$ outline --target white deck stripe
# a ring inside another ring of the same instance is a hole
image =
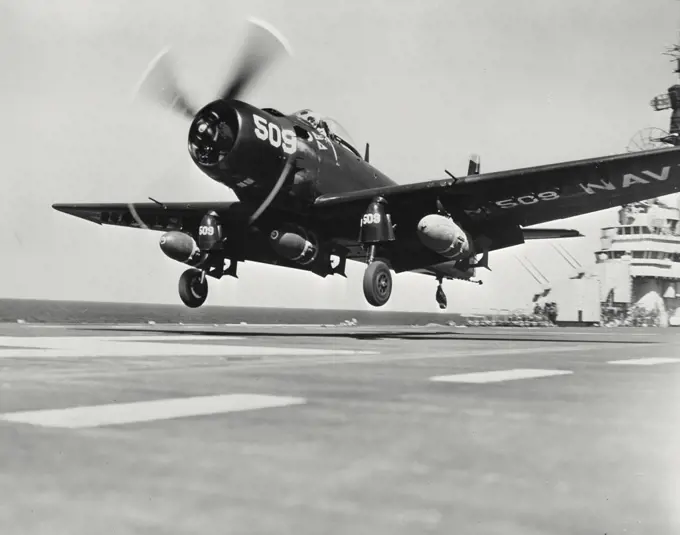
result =
[[[186,334],[188,335],[141,335],[119,336],[60,336],[54,337],[40,336],[28,337],[0,336],[0,345],[19,347],[43,347],[50,348],[79,346],[89,344],[107,342],[166,342],[185,341],[228,342],[232,340],[241,340],[245,338],[238,336],[204,335]]]
[[[278,356],[277,360],[265,360],[253,362],[230,363],[229,371],[268,368],[278,368],[356,364],[378,364],[392,362],[470,358],[482,356],[546,353],[563,352],[570,352],[599,349],[599,345],[585,344],[567,347],[541,346],[524,349],[493,349],[466,351],[462,351],[458,353],[410,353],[403,355],[396,355],[392,352],[382,353],[375,351],[348,351],[347,353],[331,350],[331,354],[320,354],[312,352],[308,355],[278,355],[271,353],[263,354],[264,357]],[[5,355],[5,351],[18,351],[25,352],[26,358],[38,358],[46,356],[35,354],[35,350],[0,350],[0,359]],[[84,372],[80,373],[71,373],[69,377],[91,377],[108,374],[108,372]],[[171,373],[187,373],[188,369],[182,368],[153,370],[157,374]],[[137,374],[138,370],[120,370],[117,375],[132,374]],[[230,348],[234,346],[222,346]]]
[[[680,362],[680,359],[676,358],[648,357],[650,358],[629,359],[617,360],[612,361],[608,361],[609,364],[628,365],[652,365],[661,364],[676,363]]]
[[[228,356],[232,355],[249,356],[355,355],[366,354],[376,354],[376,351],[363,351],[353,350],[288,347],[252,346],[236,345],[219,342],[231,341],[229,337],[214,336],[210,337],[192,335],[188,336],[151,337],[143,336],[121,337],[0,337],[0,346],[9,346],[9,348],[0,348],[0,358],[24,358],[131,357],[178,356]],[[171,343],[180,341],[191,342],[201,341],[209,343]]]
[[[431,377],[430,380],[437,382],[453,382],[481,384],[514,380],[547,377],[561,375],[572,374],[572,371],[562,370],[524,369],[512,369],[510,370],[504,370],[484,372],[479,372],[439,376]]]
[[[84,428],[145,422],[225,413],[303,404],[307,401],[302,398],[247,394],[224,395],[169,399],[130,403],[30,411],[1,414],[0,420],[30,424],[39,426],[65,428]]]
[[[337,356],[376,355],[376,351],[366,351],[319,349],[253,346],[209,346],[187,345],[156,344],[151,347],[142,347],[135,345],[131,347],[99,347],[71,349],[0,349],[0,359],[9,358],[43,359],[50,358],[110,358],[123,357],[141,358],[145,357],[212,356],[221,357],[240,356]]]

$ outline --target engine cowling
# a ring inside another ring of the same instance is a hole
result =
[[[190,235],[177,231],[170,231],[162,235],[160,239],[160,247],[164,254],[170,258],[179,262],[190,264],[199,260],[201,255],[201,252],[195,240]]]
[[[311,233],[309,233],[300,227],[287,227],[280,229],[275,229],[270,234],[270,242],[273,248],[278,254],[287,259],[298,263],[302,265],[307,265],[313,262],[317,257],[319,248],[317,238]]]
[[[458,259],[472,256],[473,252],[473,248],[468,236],[451,218],[437,214],[430,214],[423,217],[419,222],[417,228],[417,232],[419,239],[423,245],[443,256],[450,259]]]

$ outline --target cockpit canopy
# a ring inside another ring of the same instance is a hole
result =
[[[304,109],[294,113],[293,116],[302,121],[310,125],[313,129],[331,136],[337,137],[341,142],[347,146],[354,152],[359,154],[354,146],[354,142],[345,129],[339,122],[331,117],[322,115],[309,109]]]
[[[294,113],[293,116],[307,123],[316,129],[320,127],[322,118],[320,114],[308,109],[304,109]]]

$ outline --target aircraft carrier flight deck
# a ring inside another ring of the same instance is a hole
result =
[[[419,327],[356,327],[152,325],[74,326],[1,324],[0,329],[0,447],[4,459],[0,479],[0,532],[25,534],[240,533],[358,534],[469,533],[502,534],[586,533],[667,534],[680,532],[680,435],[677,424],[680,413],[680,339],[674,329],[501,328]]]

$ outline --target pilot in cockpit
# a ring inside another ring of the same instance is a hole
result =
[[[331,137],[332,132],[327,122],[322,119],[320,115],[310,110],[304,110],[298,113],[299,118],[305,121],[309,124],[316,130],[322,133],[327,137]]]
[[[319,129],[324,132],[325,136],[329,138],[333,135],[328,124],[325,120],[321,119],[319,122]]]

